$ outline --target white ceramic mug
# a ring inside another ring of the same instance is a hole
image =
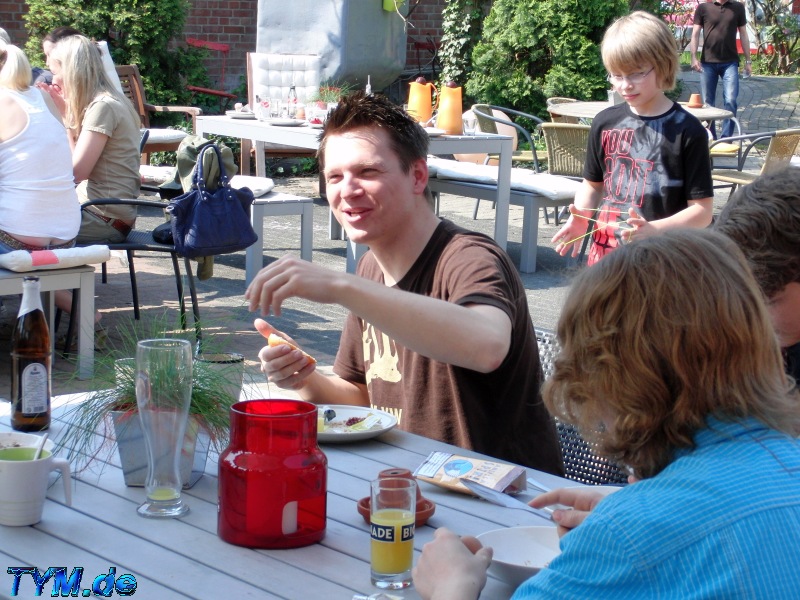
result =
[[[50,473],[57,469],[61,472],[67,505],[71,505],[70,469],[68,460],[53,457],[50,450],[43,450],[40,459],[32,460],[36,450],[35,446],[21,446],[0,448],[0,524],[12,526],[26,526],[41,522]]]

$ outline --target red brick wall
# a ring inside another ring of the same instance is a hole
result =
[[[226,81],[223,87],[229,90],[237,87],[246,70],[246,53],[255,49],[257,21],[257,0],[191,0],[192,7],[186,21],[184,32],[186,37],[197,38],[227,44],[231,47],[226,60]],[[209,75],[216,88],[221,74],[222,60],[220,53],[211,52],[207,63]]]
[[[226,81],[224,87],[229,90],[238,86],[240,79],[245,73],[246,52],[255,48],[257,18],[257,0],[190,0],[191,6],[184,30],[185,37],[204,39],[231,45],[226,62]],[[442,12],[447,0],[420,0],[411,14],[409,21],[413,26],[408,29],[407,69],[416,69],[418,61],[415,43],[428,43],[431,37],[437,44],[441,37]],[[16,44],[22,46],[28,37],[21,16],[28,11],[24,0],[0,0],[1,26],[7,30]],[[220,77],[222,63],[220,54],[212,52],[208,64],[209,75],[216,86]],[[431,59],[430,49],[420,48],[419,61],[423,66]]]
[[[446,0],[420,0],[418,4],[414,6],[409,18],[410,25],[407,31],[408,36],[406,66],[407,69],[416,69],[427,64],[432,58],[432,43],[438,45],[441,40],[442,12],[446,4]]]
[[[27,7],[26,3],[20,0],[0,0],[0,26],[4,28],[9,34],[14,44],[23,47],[26,41],[28,36],[23,23],[22,16],[27,13]]]

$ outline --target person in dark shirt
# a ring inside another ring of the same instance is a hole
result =
[[[701,74],[701,85],[704,103],[715,107],[717,84],[721,77],[723,84],[723,107],[736,115],[739,89],[739,59],[736,44],[736,36],[738,31],[743,51],[749,53],[750,44],[746,27],[746,12],[744,4],[729,0],[722,0],[713,2],[699,2],[694,15],[690,48],[692,59],[691,68]],[[729,119],[725,119],[722,126],[722,137],[734,136],[734,123]],[[751,61],[748,53],[743,71],[747,77],[751,75]],[[696,59],[701,29],[703,34],[703,46],[700,59]]]
[[[559,254],[577,256],[590,223],[593,238],[587,264],[592,265],[621,245],[674,228],[707,226],[712,220],[713,189],[707,133],[700,122],[664,93],[674,87],[679,65],[675,39],[663,20],[643,11],[636,11],[615,21],[605,33],[601,47],[602,58],[608,73],[608,80],[625,101],[602,111],[593,119],[581,186],[570,209],[570,218],[552,239]]]
[[[740,188],[728,202],[715,222],[714,227],[734,240],[744,253],[758,282],[768,301],[768,308],[778,337],[783,349],[787,370],[797,383],[800,379],[800,169],[790,167],[783,171],[762,177],[751,184]]]

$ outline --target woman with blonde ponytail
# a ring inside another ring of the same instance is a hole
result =
[[[52,71],[55,95],[73,148],[73,169],[81,202],[106,197],[129,199],[138,197],[140,184],[139,163],[140,119],[133,106],[109,79],[96,44],[84,36],[76,35],[59,40],[49,55],[48,65]],[[136,208],[125,206],[109,206],[88,208],[82,212],[82,221],[77,240],[79,244],[121,242],[126,238],[136,218]]]

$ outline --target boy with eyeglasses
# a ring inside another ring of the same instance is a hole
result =
[[[625,102],[601,111],[593,120],[582,185],[570,210],[570,218],[552,239],[559,254],[577,256],[584,235],[592,235],[592,244],[587,264],[593,264],[620,245],[675,227],[705,227],[711,223],[713,194],[707,132],[698,120],[666,96],[664,92],[674,87],[678,66],[677,46],[674,38],[664,22],[649,13],[637,11],[617,20],[607,29],[601,48],[603,62],[609,73],[608,80]]]

